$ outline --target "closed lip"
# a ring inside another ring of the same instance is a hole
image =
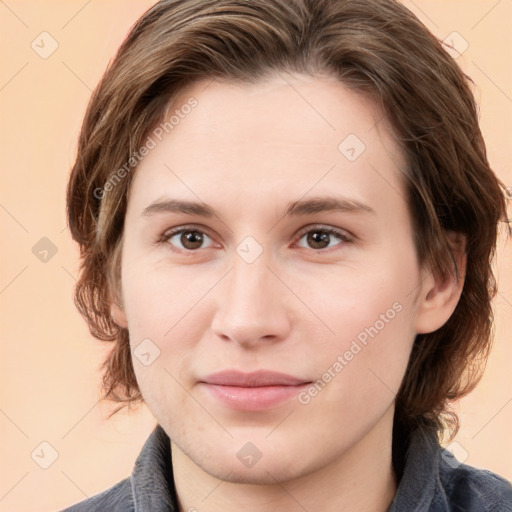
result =
[[[206,376],[199,382],[214,385],[241,387],[245,387],[249,388],[254,387],[281,386],[296,386],[305,384],[311,382],[306,380],[284,373],[267,370],[259,370],[248,373],[236,370],[224,370]]]

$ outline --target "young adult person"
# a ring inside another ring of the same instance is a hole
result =
[[[104,368],[105,396],[122,404],[143,400],[159,422],[135,464],[133,474],[110,489],[66,510],[153,511],[322,511],[379,512],[443,511],[502,512],[512,510],[512,486],[503,477],[460,463],[439,446],[442,431],[455,432],[458,424],[448,405],[474,388],[479,375],[468,371],[489,352],[492,322],[491,301],[496,291],[491,265],[500,221],[507,219],[502,185],[489,167],[468,80],[435,37],[400,3],[388,0],[162,0],[147,11],[133,28],[93,94],[86,114],[68,189],[69,227],[81,250],[82,266],[75,299],[94,336],[113,344]]]

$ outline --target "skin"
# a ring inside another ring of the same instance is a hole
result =
[[[135,373],[145,402],[170,438],[177,497],[182,511],[273,510],[386,511],[398,486],[391,465],[391,438],[395,395],[402,381],[415,334],[435,330],[446,322],[458,302],[463,282],[450,279],[441,281],[419,265],[413,241],[411,219],[405,201],[403,154],[377,105],[331,78],[318,76],[278,75],[254,86],[222,82],[198,82],[181,92],[170,112],[194,97],[198,105],[158,142],[137,168],[129,195],[122,252],[121,295],[111,308],[115,321],[129,330],[133,350],[146,337],[160,349],[160,356],[148,367],[133,357]],[[306,404],[294,398],[267,411],[236,411],[218,402],[197,383],[205,375],[224,369],[280,371],[315,383],[330,369],[335,376]],[[292,217],[282,216],[288,202],[334,195],[360,202],[372,209],[327,211]],[[216,211],[212,218],[163,210],[143,215],[149,205],[169,198],[207,203]],[[366,328],[373,326],[394,305],[399,310],[339,372],[332,366]],[[367,148],[352,162],[337,148],[348,134],[356,134]],[[250,264],[237,253],[237,247],[249,235],[263,252]],[[248,468],[236,455],[250,441],[262,455],[260,461]],[[190,225],[203,234],[202,245],[182,234],[164,238],[171,228]],[[326,228],[338,229],[343,236],[325,235],[324,247],[314,242]]]

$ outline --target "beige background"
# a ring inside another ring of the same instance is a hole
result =
[[[130,474],[135,459],[156,421],[143,406],[130,414],[122,413],[107,422],[108,404],[99,403],[99,366],[106,348],[90,336],[71,299],[78,266],[77,249],[71,241],[65,218],[65,188],[80,124],[90,93],[131,25],[154,2],[149,0],[36,1],[0,0],[2,64],[0,80],[1,158],[0,219],[1,229],[0,304],[1,309],[0,400],[0,511],[54,511],[105,489]],[[512,130],[512,4],[509,0],[447,1],[404,1],[440,39],[456,30],[470,46],[457,60],[476,83],[490,161],[506,185],[512,185],[512,146],[510,142]],[[468,453],[467,463],[492,470],[512,480],[512,373],[510,369],[512,346],[509,333],[512,327],[511,243],[500,245],[498,263],[500,290],[496,303],[496,342],[485,377],[475,392],[457,406],[464,424],[456,440]],[[46,236],[58,251],[43,263],[32,252],[33,246]],[[51,50],[52,41],[45,31],[59,44],[57,50],[45,60],[32,48],[31,42],[40,53]],[[52,448],[59,457],[45,470],[38,465],[51,463]],[[451,37],[459,49],[464,41]]]

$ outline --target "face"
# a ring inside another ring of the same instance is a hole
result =
[[[404,158],[377,106],[333,79],[295,75],[251,85],[200,81],[182,92],[172,106],[167,129],[155,127],[148,140],[149,151],[136,170],[129,196],[122,253],[122,308],[113,307],[114,318],[129,329],[135,373],[145,402],[177,447],[190,461],[211,475],[235,481],[261,483],[308,474],[341,459],[373,433],[391,427],[394,398],[403,377],[414,338],[421,322],[422,271],[418,265],[403,181]]]

